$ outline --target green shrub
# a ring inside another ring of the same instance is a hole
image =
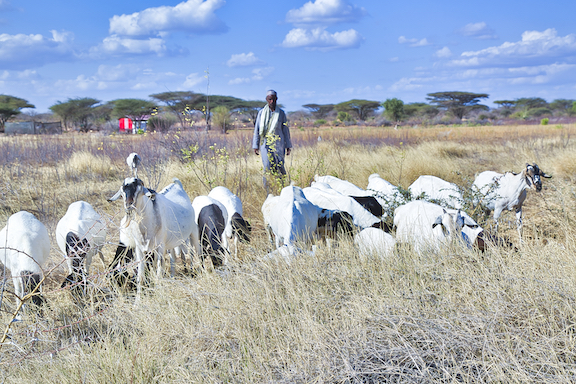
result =
[[[548,125],[549,121],[549,118],[545,118],[541,119],[541,125]]]
[[[328,122],[324,119],[319,119],[314,122],[314,126],[320,126],[328,124],[326,123]]]

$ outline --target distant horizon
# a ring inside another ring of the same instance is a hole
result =
[[[573,21],[576,1],[559,0],[551,8],[533,0],[504,2],[488,0],[477,6],[449,0],[440,4],[423,1],[389,3],[371,0],[336,0],[290,1],[272,5],[267,2],[250,0],[241,3],[222,0],[157,0],[62,3],[57,2],[0,0],[0,93],[26,99],[41,113],[49,112],[49,106],[71,98],[92,97],[105,102],[122,98],[149,99],[150,94],[172,91],[186,91],[264,101],[266,90],[275,89],[285,110],[291,112],[302,110],[304,104],[336,104],[353,99],[381,101],[395,97],[407,103],[425,102],[426,93],[456,91],[490,94],[484,103],[494,109],[493,100],[539,97],[550,102],[557,99],[576,99],[576,25]]]

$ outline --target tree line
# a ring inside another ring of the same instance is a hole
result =
[[[241,116],[242,121],[254,124],[258,112],[264,105],[265,101],[249,101],[229,96],[208,95],[186,91],[160,93],[149,95],[150,100],[138,99],[119,99],[103,103],[99,100],[92,98],[70,98],[65,101],[59,101],[48,108],[58,116],[66,129],[76,129],[83,132],[90,130],[100,123],[124,117],[132,118],[138,130],[142,121],[148,121],[148,125],[157,130],[164,130],[175,124],[185,127],[204,119],[206,130],[213,124],[225,133],[230,126],[232,115]],[[576,116],[576,100],[557,99],[549,103],[541,98],[521,98],[513,100],[498,100],[493,102],[499,107],[492,110],[479,102],[483,99],[489,98],[489,94],[453,91],[429,93],[425,99],[429,102],[406,103],[396,98],[387,99],[383,102],[363,99],[355,99],[336,104],[307,104],[303,106],[318,126],[330,119],[337,125],[362,122],[384,116],[390,123],[398,125],[406,121],[431,121],[439,116],[461,120],[468,116],[480,120],[488,120],[496,118],[528,119],[546,116]],[[26,100],[8,95],[0,95],[0,130],[3,131],[5,122],[16,117],[26,108],[36,108]]]

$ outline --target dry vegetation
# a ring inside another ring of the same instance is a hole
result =
[[[551,127],[453,127],[397,130],[375,128],[292,131],[295,152],[287,160],[291,179],[299,186],[307,186],[315,173],[336,175],[365,188],[369,174],[376,172],[392,183],[406,187],[421,174],[433,174],[467,188],[480,170],[520,171],[527,162],[535,162],[554,178],[545,180],[542,193],[529,192],[524,215],[525,243],[519,245],[512,212],[504,214],[501,229],[519,248],[515,250],[492,247],[486,253],[456,247],[437,254],[419,255],[400,247],[392,258],[361,258],[348,240],[330,252],[320,245],[315,256],[295,258],[290,264],[262,258],[271,249],[262,227],[260,208],[265,198],[259,159],[248,150],[250,132],[233,132],[225,137],[190,134],[127,136],[0,137],[0,226],[4,226],[8,217],[19,210],[31,211],[49,228],[53,246],[45,292],[48,304],[40,313],[29,308],[19,321],[10,324],[14,304],[11,279],[6,279],[0,300],[0,325],[9,335],[0,347],[0,382],[80,383],[175,382],[328,382],[356,383],[389,382],[527,382],[568,383],[576,381],[576,230],[575,215],[576,125]],[[134,150],[144,158],[143,181],[152,188],[160,188],[178,176],[191,197],[209,192],[210,186],[224,184],[243,199],[246,216],[254,226],[254,238],[225,269],[192,277],[180,271],[179,276],[156,281],[136,306],[131,295],[116,291],[106,277],[106,268],[95,258],[89,295],[81,300],[58,288],[66,269],[53,237],[56,224],[72,201],[88,200],[109,221],[109,244],[105,249],[106,262],[111,262],[118,236],[117,227],[123,213],[120,203],[106,202],[129,174],[124,157]],[[179,153],[197,142],[201,148],[188,160]]]

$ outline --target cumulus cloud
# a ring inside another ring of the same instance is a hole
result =
[[[186,77],[182,85],[183,90],[184,89],[191,89],[204,82],[208,80],[206,78],[204,75],[197,73],[192,73],[187,76]]]
[[[133,13],[128,15],[113,16],[110,20],[110,24],[109,33],[124,36],[148,36],[164,32],[181,31],[200,34],[207,33],[219,33],[227,31],[227,26],[215,15],[215,11],[225,4],[225,0],[188,0],[173,6],[164,6],[148,8],[142,11]]]
[[[101,44],[90,49],[90,53],[91,57],[127,55],[142,54],[154,54],[158,56],[164,56],[167,52],[165,41],[161,38],[136,39],[120,37],[121,36],[113,35],[112,36],[106,37]]]
[[[576,34],[570,34],[563,37],[557,35],[556,29],[548,29],[542,32],[536,31],[527,31],[523,33],[520,41],[516,42],[506,42],[499,46],[491,47],[477,51],[469,51],[461,53],[461,59],[451,61],[453,66],[479,66],[502,65],[524,65],[528,63],[536,65],[543,64],[551,60],[566,59],[572,60],[576,58]]]
[[[39,67],[47,63],[68,60],[74,57],[74,53],[71,44],[75,36],[71,32],[51,30],[52,37],[46,37],[40,34],[18,34],[14,35],[6,34],[0,34],[0,65],[8,69],[16,69],[30,67]]]
[[[484,22],[479,22],[477,23],[470,23],[465,26],[459,30],[459,33],[463,35],[468,37],[472,37],[478,39],[494,39],[499,38],[490,27]]]
[[[228,67],[249,66],[257,65],[261,65],[262,61],[257,57],[255,56],[253,52],[248,52],[250,53],[233,54],[227,62]]]
[[[448,47],[444,47],[441,49],[436,51],[434,55],[437,57],[441,58],[445,58],[453,56],[451,51]]]
[[[417,47],[430,45],[430,42],[425,38],[419,40],[415,38],[413,38],[409,39],[404,36],[400,36],[397,41],[401,44],[409,44],[409,46],[413,47]]]
[[[341,49],[358,48],[364,40],[364,39],[356,30],[352,29],[340,32],[330,33],[323,28],[319,27],[311,30],[300,28],[292,29],[286,36],[282,44],[283,47],[290,48],[298,48],[302,47],[311,50],[327,51]]]
[[[247,84],[256,81],[262,80],[270,75],[274,71],[274,67],[269,66],[269,67],[256,68],[252,70],[252,77],[240,77],[233,79],[228,82],[229,85],[234,85]]]
[[[286,16],[286,22],[298,25],[330,25],[345,22],[357,22],[367,14],[366,9],[350,4],[344,0],[316,0],[307,2],[301,8],[289,10]]]

